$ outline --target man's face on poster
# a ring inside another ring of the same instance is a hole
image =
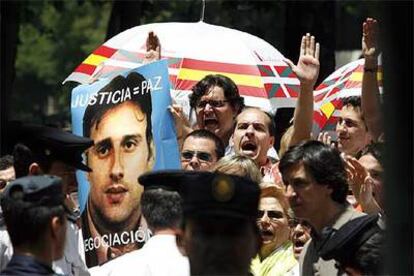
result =
[[[89,173],[88,178],[90,185],[90,207],[91,215],[100,222],[109,225],[137,221],[140,213],[138,208],[141,195],[143,188],[138,182],[138,177],[145,172],[152,169],[153,162],[153,158],[147,142],[146,133],[147,123],[146,114],[142,112],[141,108],[129,101],[121,104],[107,111],[98,122],[92,125],[90,138],[94,140],[95,144],[88,152],[88,164],[93,171]]]

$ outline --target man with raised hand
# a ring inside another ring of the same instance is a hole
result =
[[[245,155],[250,157],[255,160],[264,177],[264,181],[272,181],[280,185],[280,175],[276,165],[271,162],[267,155],[268,150],[273,148],[275,131],[274,119],[271,115],[257,109],[247,108],[236,117],[236,125],[233,134],[233,139],[234,149],[237,154]],[[302,37],[299,60],[296,66],[289,60],[285,60],[300,80],[300,87],[301,91],[298,99],[297,106],[295,110],[293,131],[287,146],[293,145],[303,140],[309,139],[312,127],[313,109],[313,91],[319,72],[319,56],[320,48],[319,43],[315,43],[315,37],[308,34]]]

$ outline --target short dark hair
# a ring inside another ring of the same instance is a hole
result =
[[[348,188],[347,176],[344,162],[341,157],[339,151],[324,144],[324,143],[317,141],[311,140],[309,141],[303,141],[300,143],[289,148],[280,161],[279,168],[284,180],[287,172],[290,168],[298,164],[302,163],[307,173],[320,185],[325,185],[333,189],[331,196],[332,200],[341,204],[345,204]]]
[[[244,98],[240,96],[237,86],[234,81],[227,77],[223,75],[217,74],[211,74],[206,76],[195,85],[192,89],[192,93],[190,96],[190,105],[192,109],[194,109],[202,96],[206,94],[211,87],[217,86],[223,89],[225,98],[238,113],[244,106]]]
[[[199,130],[195,130],[190,133],[185,137],[184,141],[189,137],[200,138],[204,138],[213,141],[215,145],[215,151],[217,158],[218,159],[219,159],[223,157],[225,152],[225,148],[224,144],[220,138],[218,136],[211,132],[207,130],[203,129],[197,129]]]
[[[382,166],[384,164],[383,160],[384,148],[384,143],[380,142],[374,142],[372,143],[367,145],[360,153],[358,157],[358,159],[365,155],[371,154]]]
[[[257,110],[264,113],[267,117],[269,120],[268,124],[267,125],[270,136],[272,136],[274,137],[276,133],[276,127],[273,115],[272,114],[257,107],[245,107],[240,113],[244,112],[248,110]],[[236,118],[236,123],[233,125],[236,127],[238,116]]]
[[[369,129],[368,128],[365,122],[364,115],[362,111],[361,96],[347,96],[349,97],[342,98],[342,105],[343,107],[348,106],[350,106],[354,108],[354,109],[358,109],[365,126],[366,129]]]
[[[246,275],[249,270],[251,260],[258,252],[261,242],[258,228],[255,222],[251,220],[238,218],[217,217],[192,218],[187,220],[185,227],[191,227],[191,241],[187,241],[188,256],[190,261],[191,275]]]
[[[90,137],[91,129],[94,124],[97,128],[105,113],[121,104],[127,102],[131,102],[137,107],[141,109],[146,116],[147,127],[146,130],[146,136],[149,153],[148,158],[152,156],[151,146],[152,136],[152,126],[151,119],[152,107],[151,92],[149,87],[147,85],[144,92],[143,83],[147,81],[140,73],[132,72],[125,77],[121,75],[117,76],[108,84],[100,90],[99,90],[97,94],[91,98],[85,111],[83,119],[83,136]],[[124,98],[124,102],[115,102],[111,100],[104,100],[109,91],[124,91],[128,90],[130,95],[129,99]],[[97,100],[101,98],[101,101]]]
[[[153,231],[171,228],[177,228],[180,226],[182,217],[182,207],[181,198],[178,192],[173,191],[169,191],[161,188],[156,188],[154,189],[144,190],[143,194],[142,194],[140,203],[141,205],[142,213],[149,227]]]
[[[33,145],[29,145],[21,143],[17,143],[14,147],[13,152],[14,164],[13,164],[15,171],[16,178],[20,178],[29,174],[29,168],[32,163],[36,162],[40,167],[45,174],[50,170],[51,166],[54,161],[59,160],[52,155],[47,155],[44,148]]]
[[[23,201],[23,191],[16,190],[10,197],[0,197],[0,202],[9,235],[13,246],[27,245],[32,244],[36,245],[43,241],[42,240],[50,221],[53,217],[58,217],[64,220],[64,215],[65,211],[63,206],[56,206],[52,207],[48,206],[34,206],[30,203]]]
[[[342,98],[342,102],[343,106],[351,106],[355,108],[361,108],[361,97],[359,96],[347,96],[349,97]]]
[[[0,158],[0,170],[4,170],[9,168],[13,166],[14,161],[13,156],[9,155],[5,155]]]

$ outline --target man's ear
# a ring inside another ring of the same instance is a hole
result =
[[[51,218],[50,225],[51,235],[54,240],[62,238],[61,237],[62,227],[64,227],[64,219],[66,218],[55,216]],[[65,230],[66,232],[66,227]]]
[[[28,175],[30,176],[41,175],[42,173],[42,171],[38,163],[35,162],[33,163],[29,166]]]

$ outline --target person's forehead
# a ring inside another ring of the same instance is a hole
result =
[[[282,206],[277,198],[273,197],[263,197],[265,198],[261,198],[259,202],[259,210],[268,210],[279,211],[283,212],[283,210]]]
[[[11,179],[12,179],[16,176],[15,175],[14,167],[12,166],[8,168],[3,170],[0,170],[0,179],[6,180]]]
[[[100,140],[105,139],[111,137],[121,137],[125,135],[132,135],[145,133],[147,124],[146,119],[146,115],[142,111],[140,107],[130,102],[127,102],[107,111],[103,116],[101,120],[98,125],[94,124],[91,128],[91,138],[96,139],[98,135]]]
[[[215,149],[215,143],[210,139],[203,137],[197,137],[189,136],[184,142],[183,146],[183,150],[203,151],[208,151],[206,152],[214,153]]]
[[[362,121],[362,113],[360,108],[359,107],[355,107],[351,105],[344,105],[340,111],[339,117],[343,119],[350,119],[356,121]]]
[[[267,125],[269,119],[265,113],[263,111],[255,109],[250,109],[243,111],[237,118],[237,123],[256,123],[260,124]]]
[[[201,100],[215,99],[216,100],[224,100],[225,98],[224,91],[221,87],[213,85],[213,86],[210,87],[201,98]]]
[[[290,167],[285,173],[284,176],[286,176],[288,178],[301,178],[305,179],[307,177],[307,173],[303,164],[303,162],[298,162]]]

